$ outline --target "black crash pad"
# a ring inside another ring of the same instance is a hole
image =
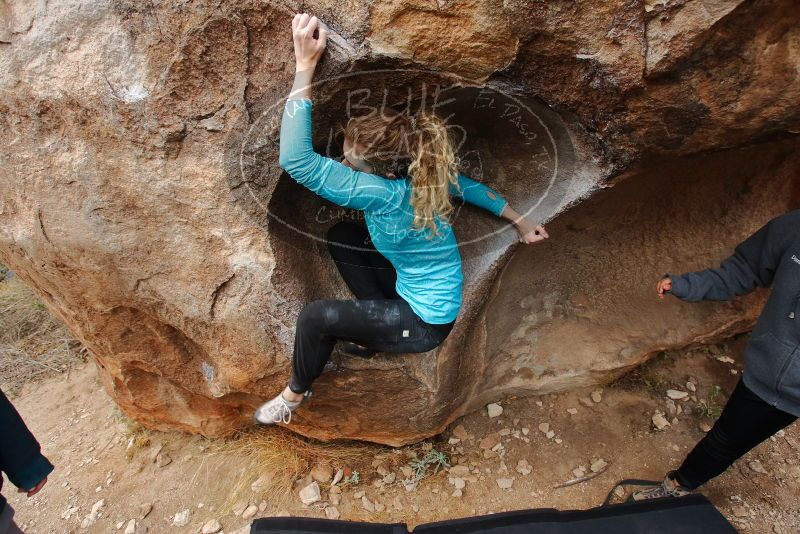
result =
[[[534,509],[463,518],[419,525],[412,530],[416,534],[593,534],[736,534],[736,530],[706,498],[698,493],[687,497],[605,506],[588,510],[570,511],[559,511],[552,509]],[[256,519],[251,526],[251,534],[408,534],[409,530],[404,523],[385,524],[298,517],[277,517]]]

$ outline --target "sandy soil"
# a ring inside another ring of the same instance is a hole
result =
[[[69,373],[26,385],[14,401],[57,469],[41,493],[29,500],[6,485],[5,492],[16,509],[18,521],[28,533],[109,532],[200,532],[208,521],[217,520],[224,532],[245,531],[250,521],[241,516],[247,504],[260,508],[255,517],[284,514],[325,517],[326,513],[346,519],[377,521],[404,521],[410,525],[457,517],[526,508],[582,509],[599,505],[619,478],[660,478],[668,468],[676,467],[703,434],[700,426],[713,421],[695,414],[682,414],[665,431],[655,431],[651,419],[656,409],[666,411],[666,388],[685,389],[689,377],[697,386],[696,399],[706,399],[715,384],[723,391],[712,404],[723,404],[740,376],[742,339],[718,346],[664,355],[633,376],[607,387],[592,400],[586,400],[597,388],[541,397],[504,399],[502,416],[490,418],[486,409],[462,417],[446,434],[424,444],[397,450],[370,446],[348,465],[330,465],[360,472],[360,483],[341,486],[339,495],[323,482],[321,500],[307,507],[301,503],[297,492],[311,482],[311,475],[300,476],[283,500],[254,493],[249,484],[264,473],[254,472],[252,463],[235,453],[235,442],[214,441],[184,434],[140,431],[123,417],[97,381],[93,363]],[[800,425],[796,424],[761,445],[702,490],[742,533],[800,533]],[[469,467],[461,497],[445,471],[423,478],[412,492],[403,485],[411,456],[424,454],[428,446],[446,453],[452,463]],[[596,459],[603,459],[609,467],[590,481],[560,489],[555,486],[575,477],[573,470],[582,465],[588,474]],[[176,513],[189,509],[187,525],[173,526]],[[530,474],[516,471],[520,459],[530,463]],[[501,489],[498,479],[513,479],[510,489]],[[549,439],[539,426],[546,422],[554,434]],[[695,404],[691,398],[677,403],[686,406]],[[142,508],[153,507],[144,519]],[[102,501],[92,519],[92,507]]]

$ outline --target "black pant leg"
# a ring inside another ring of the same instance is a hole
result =
[[[404,299],[385,299],[380,300],[320,300],[311,302],[302,311],[297,322],[290,389],[297,393],[304,393],[322,372],[329,359],[335,343],[339,340],[350,341],[383,352],[407,353],[428,351],[439,345],[448,333],[438,332],[419,319]]]
[[[385,299],[401,299],[400,295],[396,292],[397,273],[393,265],[379,252],[375,248],[370,238],[369,245],[374,249],[374,253],[368,253],[367,258],[371,266],[383,294]]]
[[[774,407],[764,401],[745,386],[741,379],[724,408],[720,417],[709,432],[692,450],[676,473],[676,478],[681,485],[690,489],[695,489],[723,472],[739,458],[766,439],[795,421],[797,417]]]
[[[336,224],[327,231],[326,238],[329,251],[342,277],[356,298],[361,300],[374,299],[386,299],[399,298],[395,290],[396,272],[391,263],[381,254],[375,248],[365,227],[349,222],[344,221]]]

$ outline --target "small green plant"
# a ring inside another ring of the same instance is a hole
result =
[[[432,447],[422,459],[413,459],[409,464],[414,472],[412,479],[407,481],[413,483],[417,482],[427,476],[429,467],[433,466],[433,474],[437,474],[440,469],[445,469],[450,467],[448,456]]]
[[[618,378],[613,385],[628,390],[641,390],[646,392],[652,396],[661,397],[664,391],[670,387],[669,381],[661,374],[660,369],[674,357],[672,353],[663,351],[659,351],[654,357],[642,364],[632,369]]]
[[[353,471],[350,476],[345,478],[343,482],[344,484],[352,486],[357,486],[360,482],[360,475],[358,471]]]
[[[702,417],[706,417],[712,419],[718,419],[722,413],[722,408],[716,401],[721,392],[720,387],[715,385],[711,389],[705,399],[700,399],[699,402],[695,403],[693,407],[693,412]]]
[[[643,374],[642,381],[645,389],[652,394],[661,395],[665,389],[667,389],[669,385],[663,376],[650,369],[648,369],[646,373]]]

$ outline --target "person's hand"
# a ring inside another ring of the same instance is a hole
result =
[[[29,490],[21,489],[23,488],[18,488],[18,493],[26,493],[27,497],[31,497],[40,491],[47,481],[47,477],[43,478],[36,486]]]
[[[672,283],[671,278],[665,277],[658,281],[657,287],[657,291],[659,298],[664,299],[664,294],[672,289]]]
[[[328,30],[326,26],[315,16],[310,16],[306,13],[295,15],[292,21],[292,30],[297,70],[313,69],[316,65],[325,50]],[[319,35],[315,38],[315,31]]]
[[[550,237],[543,226],[532,222],[523,217],[515,222],[515,226],[518,233],[520,241],[526,244],[531,244],[540,242]]]

